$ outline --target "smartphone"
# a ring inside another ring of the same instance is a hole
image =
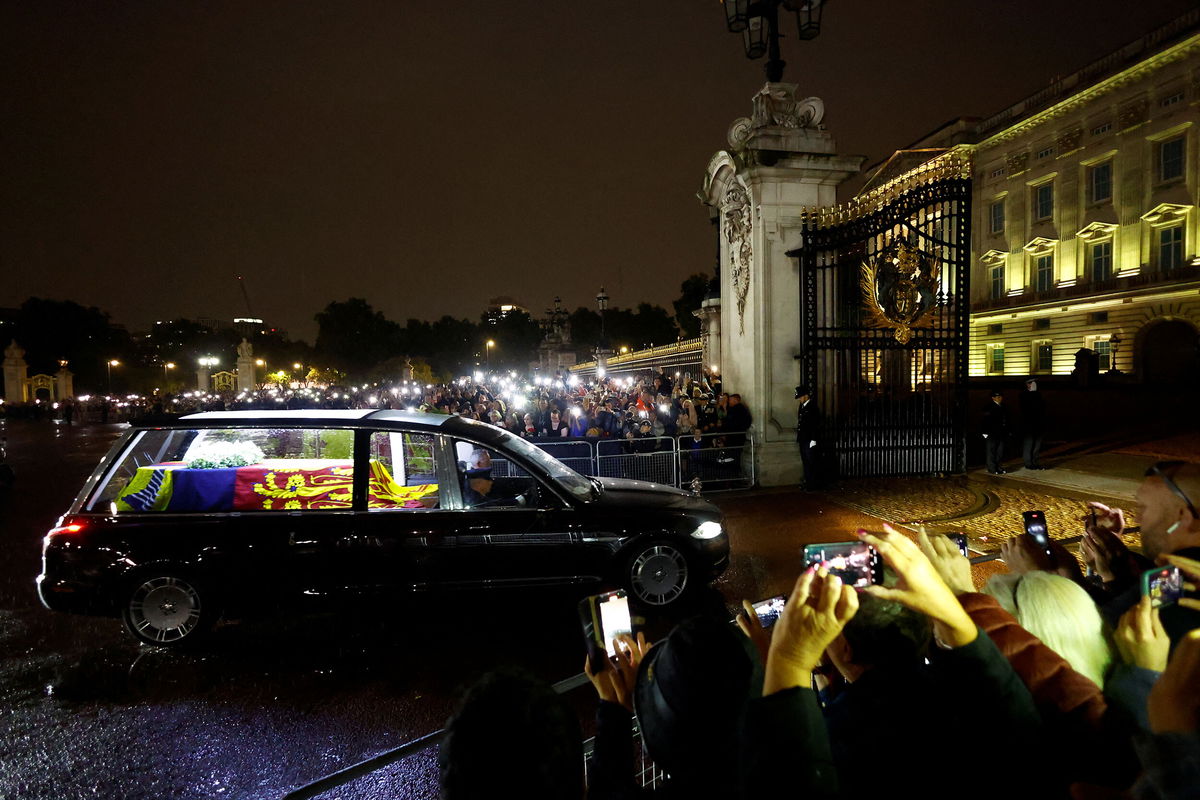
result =
[[[1142,594],[1150,596],[1152,607],[1158,608],[1176,603],[1184,594],[1183,584],[1184,580],[1181,570],[1177,567],[1162,567],[1149,570],[1143,573],[1141,580]]]
[[[627,595],[623,589],[611,592],[587,597],[580,601],[578,608],[590,659],[594,671],[603,659],[617,656],[612,641],[621,634],[632,634],[633,628]]]
[[[856,588],[883,583],[883,568],[882,561],[875,549],[864,542],[839,542],[805,545],[803,552],[805,567],[824,563],[830,573],[838,576],[846,584]]]
[[[1050,552],[1048,532],[1044,512],[1039,510],[1023,511],[1025,533],[1029,535],[1036,543],[1048,553]]]
[[[760,601],[754,604],[753,608],[756,613],[763,628],[768,629],[772,627],[778,620],[784,608],[787,599],[786,595],[780,595]]]
[[[956,545],[965,559],[969,557],[968,537],[965,533],[956,532],[946,534]]]

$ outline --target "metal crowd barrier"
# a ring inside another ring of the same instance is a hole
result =
[[[751,432],[741,433],[706,433],[697,438],[692,434],[676,437],[589,439],[531,440],[531,443],[583,475],[635,479],[681,488],[693,488],[697,479],[703,492],[714,492],[750,488],[756,484],[754,439]],[[506,461],[493,459],[493,471],[499,478],[524,476],[524,471]]]

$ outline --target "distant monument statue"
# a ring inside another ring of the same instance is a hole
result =
[[[237,348],[237,366],[236,375],[237,391],[242,392],[252,392],[257,388],[256,365],[253,355],[253,347],[244,336]]]

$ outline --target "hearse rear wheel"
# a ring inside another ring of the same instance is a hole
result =
[[[192,644],[210,630],[216,620],[217,612],[210,598],[204,597],[194,581],[176,574],[163,572],[144,575],[133,581],[122,615],[126,629],[142,642],[156,646],[175,647]]]
[[[648,606],[662,607],[672,604],[683,596],[688,587],[690,569],[686,555],[672,542],[657,539],[635,549],[627,564],[626,576],[630,593],[638,602]]]

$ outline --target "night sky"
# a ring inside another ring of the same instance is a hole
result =
[[[477,319],[491,296],[507,294],[540,313],[558,293],[568,308],[590,304],[602,284],[616,306],[671,302],[687,274],[712,270],[715,236],[696,195],[708,160],[763,81],[762,62],[744,58],[740,36],[726,32],[718,0],[650,0],[646,2],[351,2],[185,2],[5,1],[0,8],[0,306],[16,306],[31,294],[97,305],[136,332],[158,318],[245,315],[235,276],[244,274],[254,314],[311,342],[314,314],[330,301],[359,295],[396,321],[449,314]],[[826,102],[826,123],[843,153],[865,154],[872,164],[953,117],[990,114],[1193,7],[1194,0],[1056,2],[955,0],[838,0],[828,5],[822,35],[813,42],[784,41],[785,78]]]

